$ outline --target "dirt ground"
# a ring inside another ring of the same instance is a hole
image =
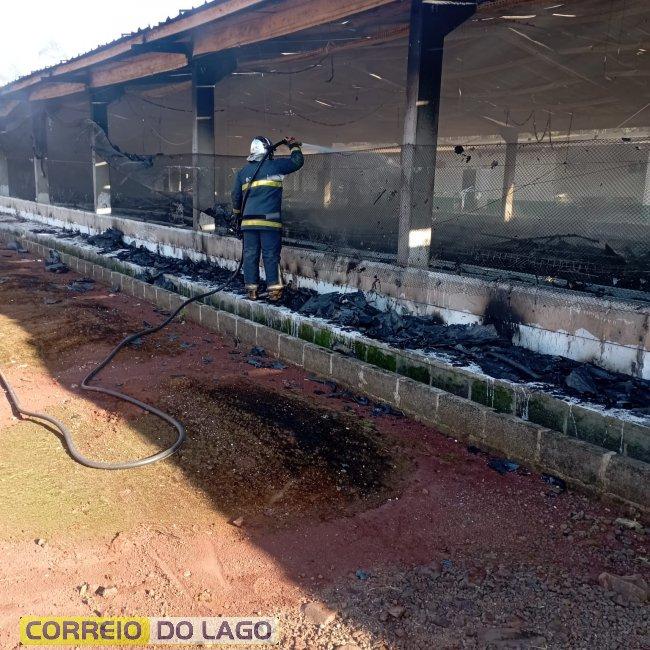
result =
[[[502,475],[488,467],[488,457],[399,414],[388,413],[292,367],[285,367],[188,322],[179,322],[119,355],[98,380],[164,408],[186,423],[189,439],[178,455],[151,467],[121,472],[94,471],[73,462],[56,433],[36,422],[16,418],[0,394],[0,648],[18,648],[18,617],[24,614],[80,615],[93,613],[155,616],[278,615],[284,648],[650,648],[647,605],[618,589],[601,587],[597,577],[605,571],[618,576],[635,575],[641,591],[650,574],[646,530],[614,522],[619,517],[634,519],[638,513],[572,492],[560,492],[526,469]],[[172,431],[133,407],[78,390],[81,379],[123,335],[164,318],[154,307],[98,284],[89,292],[77,293],[67,287],[78,275],[46,273],[42,261],[18,252],[0,251],[0,364],[26,408],[54,414],[69,425],[82,452],[97,459],[124,459],[147,455],[172,442]],[[332,610],[325,624],[315,624],[302,608],[315,600]],[[95,594],[99,586],[118,588],[110,598]]]

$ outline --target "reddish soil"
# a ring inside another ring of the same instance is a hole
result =
[[[337,636],[301,640],[293,622],[300,604],[348,587],[359,569],[371,574],[448,560],[484,575],[497,566],[525,566],[541,575],[556,572],[591,585],[602,570],[622,575],[647,571],[645,536],[613,527],[614,518],[636,514],[573,492],[557,493],[534,473],[499,474],[487,467],[486,457],[408,418],[373,414],[372,409],[347,398],[328,396],[333,391],[296,368],[257,368],[248,363],[250,350],[189,323],[176,323],[140,346],[120,353],[98,381],[165,408],[187,423],[189,441],[180,453],[156,466],[125,472],[104,472],[81,467],[68,456],[56,434],[39,424],[14,418],[6,400],[0,398],[0,488],[0,555],[2,559],[0,609],[0,647],[16,647],[19,615],[28,614],[218,615],[277,614],[288,622],[281,647],[329,647]],[[140,456],[168,444],[173,435],[158,422],[123,404],[78,390],[81,378],[124,335],[164,317],[151,306],[97,284],[91,292],[76,294],[65,287],[78,275],[46,273],[41,260],[4,250],[0,254],[0,364],[27,409],[50,412],[69,423],[83,452],[103,460]],[[381,631],[353,637],[360,647],[421,647],[421,641],[393,635],[388,621]],[[81,584],[118,586],[118,593],[110,599],[79,594]],[[360,617],[345,624],[350,634],[368,627]],[[240,528],[230,521],[243,517]]]

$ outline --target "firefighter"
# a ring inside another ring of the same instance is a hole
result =
[[[281,300],[283,287],[280,269],[280,261],[282,230],[281,205],[283,177],[300,169],[305,164],[300,144],[294,137],[288,137],[284,141],[291,151],[290,157],[274,159],[272,150],[259,170],[255,179],[249,187],[251,179],[259,163],[272,146],[271,142],[265,137],[257,136],[252,141],[247,165],[237,173],[232,192],[233,213],[240,218],[243,237],[243,268],[245,285],[249,299],[256,300],[258,296],[260,253],[263,260],[269,300],[276,301]],[[244,215],[241,214],[242,199],[248,189]]]

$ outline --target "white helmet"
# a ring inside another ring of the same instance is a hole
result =
[[[251,143],[250,150],[250,154],[248,158],[249,161],[259,160],[265,155],[272,145],[269,139],[263,136],[256,136]]]

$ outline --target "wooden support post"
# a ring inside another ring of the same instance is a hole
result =
[[[643,214],[647,214],[650,209],[650,155],[649,153],[646,162],[647,167],[646,168],[645,182],[643,191],[642,202],[642,207],[645,212]]]
[[[330,209],[334,196],[335,187],[334,183],[332,163],[332,154],[318,154],[321,158],[322,162],[320,177],[323,185],[323,209]],[[299,183],[302,183],[305,174],[296,174]],[[353,182],[352,186],[356,189],[358,188],[358,184]],[[358,205],[358,203],[352,203],[352,205]],[[300,187],[301,193],[302,195],[302,187]]]
[[[0,149],[0,196],[10,196],[9,191],[9,186],[8,163],[6,153]]]
[[[232,171],[230,167],[231,163],[226,154],[230,151],[230,144],[228,134],[228,126],[226,120],[228,101],[226,97],[220,97],[220,89],[217,83],[215,90],[215,187],[215,200],[220,203],[229,203],[232,186]]]
[[[518,142],[518,133],[511,129],[501,134],[506,142],[503,185],[502,192],[502,216],[504,223],[510,222],[514,217],[514,204],[515,186],[516,166]]]
[[[34,109],[31,114],[34,175],[35,183],[35,202],[42,203],[48,204],[50,202],[49,191],[49,185],[47,163],[47,116],[45,110]]]
[[[401,161],[401,184],[398,251],[398,264],[427,267],[429,263],[432,232],[432,219],[438,123],[443,56],[444,37],[473,14],[476,6],[467,4],[431,4],[418,0],[412,0],[408,51],[406,101]]]
[[[213,220],[201,215],[201,211],[213,207],[215,200],[216,178],[215,159],[216,150],[215,143],[215,89],[218,82],[236,69],[236,61],[232,55],[223,55],[216,57],[204,58],[194,61],[192,65],[192,89],[193,123],[192,151],[193,157],[193,229],[200,229],[204,226],[213,226]]]
[[[108,162],[99,156],[95,150],[95,136],[93,133],[92,138],[92,150],[91,161],[93,172],[93,188],[95,212],[98,214],[111,214],[112,209],[111,204],[111,192],[110,169]],[[91,98],[91,118],[99,128],[101,128],[108,136],[109,130],[108,107],[111,100],[107,97],[96,95]]]
[[[193,168],[193,229],[201,229],[202,224],[201,211],[213,206],[215,194],[215,172],[214,168],[215,142],[214,117],[215,93],[215,83],[206,67],[199,62],[193,65],[192,70],[193,135],[192,140]]]

